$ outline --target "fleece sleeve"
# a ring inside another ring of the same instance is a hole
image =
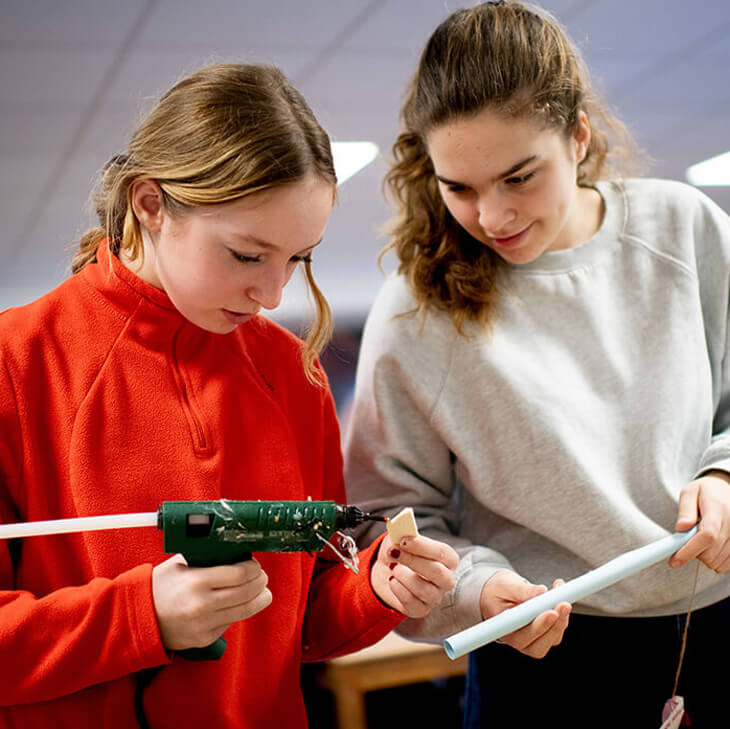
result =
[[[413,506],[421,534],[450,544],[460,556],[455,588],[445,595],[444,602],[424,619],[407,619],[397,631],[413,639],[434,641],[482,620],[479,600],[483,584],[498,569],[512,569],[507,560],[495,550],[473,544],[459,535],[462,490],[455,473],[458,434],[449,432],[448,413],[440,413],[439,397],[446,385],[457,332],[450,321],[430,317],[422,328],[418,317],[396,315],[407,307],[391,305],[387,285],[373,307],[364,333],[358,366],[355,396],[346,430],[345,445],[345,480],[349,498],[367,510],[391,516],[405,506]],[[359,541],[365,545],[373,538],[377,525],[359,532]]]
[[[703,197],[695,212],[694,228],[697,256],[697,265],[708,354],[712,372],[712,380],[714,415],[711,443],[702,456],[698,473],[714,469],[730,472],[730,217],[710,200]]]
[[[18,585],[25,545],[18,539],[0,540],[0,706],[40,702],[77,692],[92,685],[111,680],[144,668],[167,663],[169,659],[161,644],[151,596],[151,565],[142,565],[113,579],[95,579],[85,585],[64,587],[42,596],[35,595]],[[7,523],[23,519],[17,503],[22,487],[22,442],[15,404],[15,393],[0,356],[0,522]],[[43,569],[52,569],[52,555]]]
[[[302,635],[303,661],[316,661],[359,650],[378,641],[405,619],[402,614],[384,604],[375,594],[370,582],[370,567],[382,540],[378,541],[357,555],[358,573],[346,568],[332,550],[327,547],[318,555],[310,588]],[[323,459],[324,498],[345,504],[339,429],[331,396],[326,391],[323,395],[324,438]],[[337,536],[331,542],[337,543]]]

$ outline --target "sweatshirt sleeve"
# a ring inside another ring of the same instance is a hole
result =
[[[702,455],[698,471],[699,475],[713,469],[730,472],[730,217],[710,200],[703,195],[695,211],[694,228],[698,273],[707,347],[711,368],[714,415],[710,445]]]
[[[18,587],[18,570],[23,561],[24,544],[20,539],[0,540],[0,706],[40,702],[77,692],[92,685],[112,680],[142,669],[170,662],[161,644],[151,593],[151,565],[143,565],[112,579],[95,579],[85,585],[64,587],[40,596]],[[22,482],[22,445],[12,385],[0,357],[0,523],[22,521],[22,513],[17,504]]]
[[[379,600],[371,586],[370,567],[382,540],[378,540],[357,555],[358,573],[346,567],[328,546],[318,554],[304,618],[302,641],[304,661],[317,661],[356,651],[375,643],[402,622],[404,615]],[[331,396],[328,391],[324,393],[324,426],[323,475],[325,487],[324,498],[343,504],[346,500],[342,475],[342,461],[339,428]],[[336,536],[331,542],[337,543]]]
[[[497,569],[512,569],[504,556],[484,546],[475,545],[459,535],[462,489],[455,473],[459,444],[449,441],[448,413],[439,413],[439,398],[446,384],[458,334],[447,315],[431,314],[423,325],[418,315],[398,315],[411,307],[400,300],[391,280],[380,294],[368,318],[360,352],[354,400],[346,428],[345,447],[345,478],[349,499],[366,510],[392,516],[405,506],[413,506],[420,532],[424,535],[450,544],[460,556],[455,589],[446,594],[443,603],[423,619],[407,619],[397,631],[410,638],[434,641],[482,620],[479,601],[483,584]],[[360,544],[368,544],[382,527],[371,523],[358,532]]]

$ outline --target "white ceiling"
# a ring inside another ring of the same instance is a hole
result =
[[[450,11],[467,3],[454,0],[31,0],[0,0],[0,309],[33,299],[65,277],[77,237],[92,221],[87,202],[98,169],[124,146],[142,112],[180,76],[210,62],[261,61],[278,64],[301,90],[334,140],[375,140],[386,158],[396,134],[401,96],[427,36]],[[730,149],[730,0],[546,0],[544,5],[558,16],[578,43],[604,94],[655,161],[651,174],[682,179],[687,165]],[[377,232],[389,215],[380,190],[385,164],[382,157],[340,187],[340,199],[315,262],[315,273],[340,322],[357,321],[366,311],[382,279],[375,260],[384,240]],[[282,303],[280,318],[287,319],[301,309],[301,286],[293,285]],[[730,188],[707,188],[706,192],[730,212]]]

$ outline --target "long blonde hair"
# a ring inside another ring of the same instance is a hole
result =
[[[390,239],[381,256],[394,249],[399,259],[399,271],[408,277],[422,314],[430,304],[451,313],[455,325],[460,332],[468,319],[487,326],[491,323],[499,292],[500,257],[463,230],[449,213],[441,197],[425,139],[430,130],[461,118],[474,116],[486,108],[509,118],[529,118],[568,135],[574,130],[581,110],[586,113],[592,126],[590,146],[578,168],[577,183],[589,187],[604,175],[631,171],[636,148],[626,128],[596,99],[582,58],[556,19],[544,11],[518,2],[489,2],[454,12],[436,28],[424,48],[416,74],[410,84],[401,113],[402,130],[393,147],[394,160],[383,182],[396,207],[396,216],[389,229]]]
[[[337,183],[329,137],[317,121],[303,97],[277,68],[265,65],[221,64],[206,67],[182,79],[160,99],[134,132],[127,151],[113,158],[105,167],[94,200],[100,226],[85,232],[72,262],[73,274],[95,259],[98,247],[104,240],[114,255],[123,250],[132,261],[143,254],[142,231],[131,205],[132,184],[139,178],[153,178],[161,188],[165,208],[173,215],[197,206],[220,204],[299,180],[313,171],[333,186],[333,197]],[[305,371],[310,381],[321,381],[314,360],[331,336],[332,322],[330,308],[314,280],[310,264],[304,263],[305,278],[316,307],[315,321],[308,332],[302,353]]]

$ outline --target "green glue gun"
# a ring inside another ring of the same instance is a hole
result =
[[[327,547],[331,548],[347,567],[357,572],[356,547],[353,538],[341,532],[366,520],[385,521],[384,517],[368,514],[354,506],[337,504],[333,501],[248,501],[221,499],[213,501],[166,501],[154,512],[108,515],[0,525],[0,539],[6,539],[86,531],[155,526],[163,532],[163,549],[166,554],[183,554],[189,566],[202,567],[230,564],[250,559],[252,552],[317,552]],[[221,657],[226,647],[225,639],[220,638],[209,646],[179,651],[188,660],[213,660]],[[339,534],[339,543],[336,547],[330,539]]]

